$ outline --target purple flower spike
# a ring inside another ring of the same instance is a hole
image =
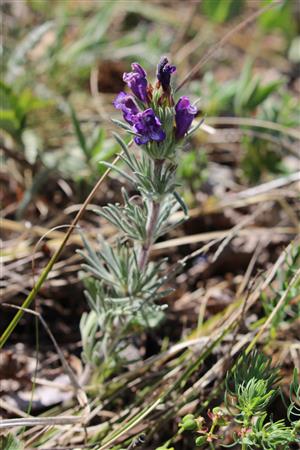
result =
[[[176,67],[171,65],[168,63],[168,59],[166,57],[162,57],[157,67],[157,78],[159,81],[164,91],[168,91],[170,84],[171,74],[175,72],[176,71]]]
[[[197,108],[191,105],[188,97],[184,96],[180,98],[175,107],[175,111],[176,133],[176,139],[182,139],[189,129],[193,120],[197,113]]]
[[[133,125],[133,118],[139,111],[137,105],[136,105],[132,96],[127,94],[124,92],[120,92],[116,98],[113,103],[116,109],[120,109],[123,113],[123,116],[126,121],[131,125]]]
[[[154,111],[150,108],[146,110],[137,114],[134,118],[134,123],[133,130],[139,135],[134,138],[136,144],[141,145],[147,144],[150,141],[155,141],[160,142],[164,140],[166,136],[165,132],[162,130],[161,125],[162,125],[159,119],[155,115]]]
[[[137,98],[144,102],[147,102],[147,87],[148,83],[146,77],[146,72],[138,63],[134,63],[130,66],[132,67],[132,72],[126,73],[123,74],[123,79],[132,91]]]

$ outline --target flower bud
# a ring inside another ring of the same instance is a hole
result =
[[[176,67],[172,65],[170,65],[167,58],[166,57],[162,57],[157,67],[157,78],[164,91],[169,91],[171,75],[173,73],[176,71]]]
[[[200,446],[206,443],[207,441],[207,440],[206,436],[200,436],[196,438],[195,442],[196,446]]]
[[[148,97],[147,94],[147,90],[148,84],[146,76],[146,71],[138,63],[134,63],[130,66],[132,67],[132,72],[126,73],[123,74],[123,79],[124,81],[132,91],[137,98],[143,102],[147,102]]]
[[[223,426],[226,425],[227,422],[224,417],[224,411],[219,407],[214,407],[212,410],[212,420],[216,422],[219,426]]]
[[[197,113],[197,108],[191,105],[190,100],[185,96],[180,98],[175,107],[176,135],[177,139],[182,139],[189,129]]]
[[[180,424],[181,429],[187,431],[193,431],[198,429],[198,425],[196,420],[193,414],[189,414],[185,416],[184,416],[181,423]]]

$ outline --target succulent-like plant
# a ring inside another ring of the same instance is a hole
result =
[[[290,390],[290,403],[287,407],[287,418],[274,421],[268,410],[275,397],[280,392],[280,383],[281,379],[278,368],[271,365],[271,360],[263,354],[253,350],[250,354],[242,354],[233,367],[227,374],[225,383],[224,406],[215,408],[207,413],[208,419],[202,416],[196,417],[192,414],[185,415],[180,422],[178,434],[185,432],[194,432],[196,447],[215,449],[220,448],[240,448],[244,450],[270,450],[289,449],[291,444],[300,443],[299,408],[300,399],[299,374],[295,368]],[[227,439],[232,442],[225,445],[225,433]]]

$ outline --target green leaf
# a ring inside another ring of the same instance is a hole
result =
[[[54,27],[54,21],[48,21],[38,26],[31,31],[26,35],[24,39],[16,48],[12,53],[8,62],[8,68],[7,79],[12,81],[24,72],[24,67],[29,53],[41,40],[46,33]]]
[[[237,114],[239,114],[242,108],[243,103],[244,99],[244,94],[251,79],[252,63],[252,59],[248,58],[245,63],[243,67],[242,72],[237,83],[236,87],[236,91],[234,99],[234,109]]]
[[[81,62],[81,56],[85,54],[89,51],[96,51],[100,44],[105,41],[105,35],[107,30],[111,24],[117,3],[119,3],[115,0],[112,0],[108,2],[100,2],[98,10],[92,15],[92,19],[88,22],[82,31],[82,37],[62,50],[60,54],[60,62],[69,64],[74,61],[77,64]]]
[[[282,83],[281,79],[278,81],[274,81],[264,86],[261,86],[257,85],[257,87],[250,97],[247,104],[247,108],[251,109],[252,110],[263,102],[269,97],[269,95],[276,91],[280,86]]]
[[[85,155],[87,160],[89,160],[89,152],[84,134],[83,134],[80,123],[75,112],[75,111],[71,105],[70,106],[69,104],[71,117],[74,129],[77,139],[79,145]]]
[[[177,201],[181,207],[186,217],[188,216],[188,208],[182,197],[175,191],[174,194],[174,196]]]
[[[295,2],[288,0],[284,0],[273,8],[267,11],[261,15],[258,21],[262,29],[267,32],[276,29],[280,30],[288,39],[290,39],[297,35],[297,24],[296,19],[293,10]],[[274,0],[263,0],[263,5],[269,4]]]
[[[101,156],[101,151],[103,151],[103,146],[105,142],[105,132],[103,128],[99,127],[98,129],[96,128],[94,132],[94,134],[90,143],[89,144],[89,155],[92,157],[99,157],[99,159],[106,159],[102,157]]]
[[[0,444],[2,450],[23,450],[24,447],[18,439],[11,433],[7,434],[9,435],[4,436],[0,436]]]
[[[127,131],[132,131],[130,126],[123,122],[119,120],[115,119],[111,119],[113,123]]]
[[[223,23],[233,18],[241,13],[243,9],[245,4],[245,0],[203,0],[201,5],[203,11],[209,18],[215,22],[219,23]]]

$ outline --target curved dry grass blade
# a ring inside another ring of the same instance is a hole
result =
[[[200,60],[179,84],[176,88],[175,93],[179,90],[194,76],[205,63],[209,61],[211,57],[215,54],[215,52],[225,45],[232,35],[246,27],[246,26],[252,22],[261,15],[273,7],[281,5],[283,1],[274,1],[269,5],[257,11],[240,23],[226,34],[223,38],[210,48],[210,49]]]
[[[23,309],[29,307],[47,278],[49,273],[53,266],[60,256],[67,242],[73,231],[77,225],[83,214],[88,205],[107,176],[111,172],[109,167],[98,181],[84,202],[71,224],[64,238],[59,247],[53,255],[47,265],[42,272],[33,288],[22,304],[21,308],[16,314],[3,333],[0,338],[0,348],[2,348],[22,317],[24,313]],[[112,165],[114,165],[120,160],[120,154],[113,161]]]
[[[261,327],[249,345],[246,350],[246,354],[249,354],[260,338],[263,334],[268,328],[271,324],[273,319],[284,303],[288,294],[300,279],[300,270],[299,268],[289,283],[286,289],[283,293],[275,308],[274,308],[266,321]],[[297,301],[300,301],[299,297]]]
[[[277,131],[283,134],[285,134],[295,139],[300,140],[300,133],[297,129],[285,126],[278,123],[260,119],[249,117],[210,117],[205,119],[206,122],[215,125],[225,125],[248,126],[258,128],[262,128]]]

